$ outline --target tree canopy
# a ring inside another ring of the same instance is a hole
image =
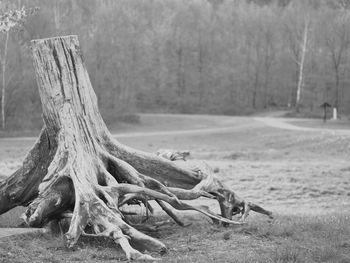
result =
[[[39,12],[28,18],[22,29],[10,35],[8,53],[5,109],[8,129],[32,129],[41,127],[40,104],[28,49],[30,40],[60,35],[77,34],[81,42],[91,80],[95,89],[102,114],[107,123],[115,120],[116,116],[130,112],[140,111],[194,113],[241,114],[272,107],[292,105],[295,98],[300,74],[298,64],[302,32],[305,28],[303,22],[295,16],[301,8],[309,18],[308,37],[304,61],[302,87],[300,97],[301,106],[315,110],[324,100],[338,106],[341,114],[350,113],[349,100],[350,91],[346,88],[349,84],[349,1],[342,0],[332,1],[326,0],[318,1],[284,0],[252,1],[229,0],[221,1],[195,0],[191,1],[179,0],[86,0],[82,1],[64,0],[17,0],[17,9],[39,7]],[[3,7],[13,1],[2,1]]]

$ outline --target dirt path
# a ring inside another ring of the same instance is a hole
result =
[[[268,126],[276,128],[283,129],[299,131],[324,131],[324,130],[312,128],[303,127],[294,125],[290,123],[287,122],[289,121],[285,118],[264,117],[254,117],[254,120],[260,122],[261,122]]]
[[[200,127],[185,129],[163,130],[149,131],[135,132],[131,132],[113,133],[114,138],[126,138],[152,136],[181,135],[194,135],[198,134],[219,133],[224,133],[228,132],[232,130],[245,129],[252,127],[254,127],[254,120],[249,117],[236,117],[226,116],[204,115],[181,115],[173,114],[175,115],[157,114],[140,114],[141,118],[145,117],[158,118],[183,118],[194,122],[198,119],[205,119],[209,122],[207,124],[203,123]],[[0,142],[7,141],[35,141],[38,137],[10,137],[6,138],[0,138]],[[182,126],[180,122],[178,126]]]
[[[157,115],[158,119],[153,115],[147,115],[135,129],[130,129],[131,133],[125,132],[114,134],[121,142],[132,147],[149,152],[153,152],[162,147],[172,149],[190,149],[193,158],[197,160],[205,160],[211,165],[220,169],[220,179],[242,196],[247,199],[264,205],[275,212],[286,214],[324,214],[333,211],[343,211],[345,206],[348,211],[350,207],[350,168],[348,162],[348,157],[350,153],[349,130],[332,130],[302,127],[291,124],[294,119],[265,116],[243,117],[188,115]],[[23,156],[37,138],[12,138],[10,139],[0,139],[0,175],[7,176],[20,167]],[[217,209],[217,203],[205,200],[205,204],[210,206],[213,210]],[[3,217],[4,222],[12,221]]]
[[[350,130],[339,130],[329,129],[311,128],[298,126],[291,123],[289,123],[295,119],[275,117],[269,117],[272,115],[261,117],[246,117],[226,116],[204,115],[181,115],[173,114],[175,115],[165,114],[141,114],[141,118],[182,118],[195,121],[199,119],[204,119],[208,120],[208,124],[203,124],[199,127],[186,129],[162,130],[151,131],[129,132],[115,133],[112,135],[116,138],[128,138],[137,137],[156,136],[179,135],[197,135],[215,133],[224,133],[245,129],[253,128],[262,124],[266,126],[282,129],[300,131],[329,132],[344,135],[350,135]],[[31,141],[33,142],[38,138],[34,137],[13,137],[9,138],[0,138],[0,143],[5,141],[9,142],[18,141]],[[279,117],[279,114],[275,115]]]
[[[203,128],[187,130],[162,131],[152,132],[148,132],[128,133],[124,133],[114,134],[112,135],[116,138],[124,138],[135,137],[156,136],[177,135],[196,135],[214,133],[226,133],[235,130],[247,129],[254,126],[252,123],[244,123],[246,124],[241,124],[233,126],[224,127],[216,128]]]
[[[300,121],[300,119],[285,118],[263,117],[254,117],[255,122],[256,121],[261,122],[268,126],[281,129],[292,130],[297,131],[318,132],[326,132],[334,134],[343,135],[350,135],[350,130],[346,129],[337,129],[317,128],[312,128],[299,126],[289,122],[298,121]]]

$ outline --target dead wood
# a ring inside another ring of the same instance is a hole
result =
[[[147,205],[149,200],[156,200],[169,216],[181,225],[185,225],[173,211],[173,208],[180,210],[195,210],[215,220],[228,224],[243,224],[232,220],[232,214],[238,211],[246,218],[250,209],[271,216],[270,212],[242,200],[220,182],[208,167],[203,169],[189,169],[153,154],[136,150],[121,144],[112,137],[99,113],[96,96],[92,88],[83,60],[77,37],[71,36],[35,40],[31,43],[34,65],[43,111],[44,126],[38,141],[27,156],[21,168],[5,181],[0,184],[0,214],[18,205],[28,206],[25,216],[26,222],[31,226],[40,226],[69,214],[71,218],[69,228],[65,235],[65,240],[68,247],[73,247],[81,235],[110,237],[122,247],[128,259],[155,259],[149,255],[142,253],[143,250],[164,252],[167,248],[162,242],[139,231],[128,223],[122,211],[122,206],[137,202],[142,202]],[[204,206],[192,206],[182,201],[200,197],[214,198],[219,201],[222,215],[217,215]],[[141,249],[137,250],[131,246],[130,242]],[[93,230],[89,232],[85,230],[88,226]]]

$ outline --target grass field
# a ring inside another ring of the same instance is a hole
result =
[[[193,222],[189,227],[183,228],[171,223],[165,226],[158,232],[153,234],[169,247],[169,252],[161,258],[163,262],[350,262],[350,165],[348,159],[350,152],[350,133],[344,132],[345,126],[339,131],[330,126],[325,130],[317,120],[307,120],[308,123],[288,122],[302,127],[315,128],[309,131],[290,129],[275,123],[272,128],[267,122],[258,121],[253,118],[236,117],[143,115],[139,125],[128,125],[119,130],[114,127],[110,127],[113,132],[120,133],[119,140],[127,145],[154,153],[158,148],[187,149],[191,151],[193,159],[205,160],[211,165],[220,169],[219,177],[242,197],[257,203],[274,212],[276,219],[270,220],[263,216],[251,213],[246,226],[224,228],[212,224],[206,217],[193,213],[179,213],[185,222]],[[125,257],[121,250],[112,242],[105,239],[81,238],[74,250],[65,250],[61,237],[53,237],[47,234],[39,236],[12,237],[0,241],[0,262],[101,262],[126,261]],[[21,140],[0,140],[0,176],[6,176],[15,170],[34,141],[30,139]],[[0,227],[15,226],[21,223],[19,216],[23,209],[17,208],[0,216]],[[213,201],[200,200],[195,202],[207,203],[214,211],[219,209]],[[150,220],[165,220],[164,215],[158,214]],[[169,131],[180,131],[174,134]],[[128,137],[128,133],[136,133]]]

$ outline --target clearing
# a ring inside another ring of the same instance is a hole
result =
[[[192,222],[191,226],[183,228],[170,223],[154,234],[169,247],[169,252],[160,258],[165,262],[350,262],[350,166],[348,159],[350,152],[350,125],[323,124],[320,120],[301,120],[265,117],[232,117],[224,116],[143,114],[140,124],[112,127],[108,127],[122,143],[138,149],[153,152],[160,148],[178,149],[190,150],[193,159],[206,161],[213,166],[220,169],[219,177],[242,197],[259,204],[275,213],[275,219],[270,222],[264,216],[251,213],[246,226],[224,228],[213,225],[205,218],[198,214],[179,212],[186,222]],[[104,239],[82,238],[74,251],[67,251],[62,244],[61,237],[53,237],[43,234],[27,236],[5,238],[0,241],[0,262],[111,262],[111,260],[125,260],[124,254],[111,242]],[[33,144],[36,138],[22,138],[0,139],[0,177],[8,176],[20,165],[25,154]],[[19,216],[23,209],[18,207],[0,217],[0,227],[15,227],[21,223]],[[218,209],[215,202],[207,201],[209,205]],[[150,220],[159,220],[158,216]]]

